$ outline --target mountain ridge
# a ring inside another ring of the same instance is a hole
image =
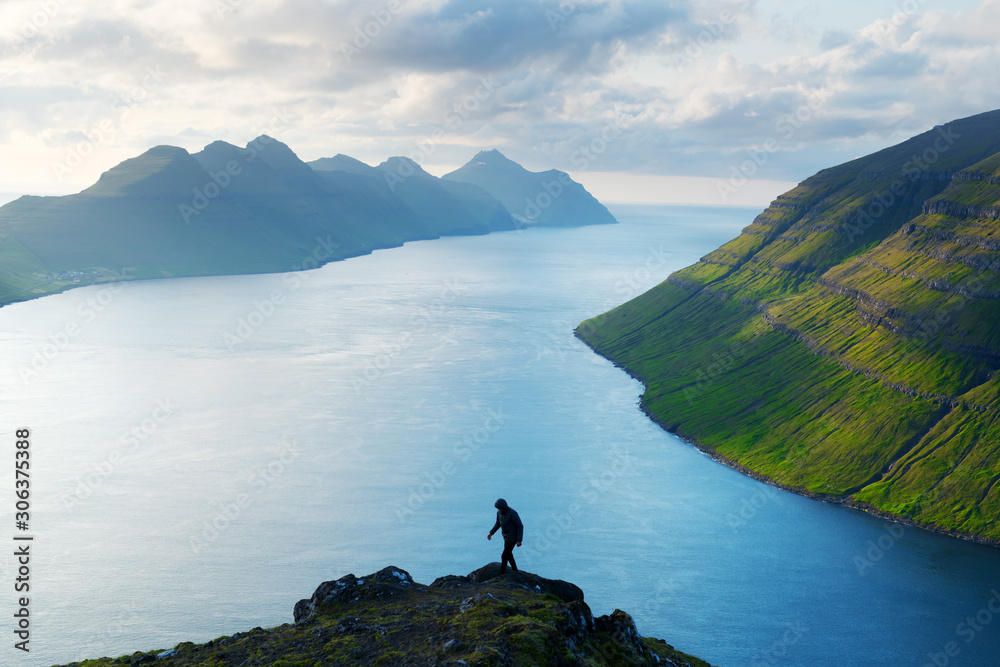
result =
[[[552,169],[544,172],[531,172],[505,156],[497,148],[479,152],[463,167],[442,176],[442,180],[478,185],[504,204],[520,225],[525,227],[538,225],[566,227],[594,224],[613,224],[617,222],[606,208],[564,172]]]
[[[992,544],[1000,542],[1000,454],[995,446],[1000,395],[996,371],[1000,360],[1000,322],[994,304],[1000,291],[1000,225],[988,213],[1000,204],[1000,187],[993,183],[1000,160],[1000,110],[941,125],[897,145],[817,173],[778,198],[737,237],[636,299],[580,324],[576,332],[590,346],[644,382],[643,409],[666,429],[679,434],[726,462],[790,490],[849,505],[932,530]]]
[[[53,197],[23,196],[0,207],[0,305],[42,296],[79,286],[127,279],[288,272],[419,240],[450,236],[515,230],[519,226],[503,204],[478,185],[436,178],[405,158],[391,158],[376,168],[344,155],[304,163],[286,144],[263,134],[242,147],[216,140],[194,154],[177,146],[157,145],[108,169],[95,183],[76,194]],[[582,187],[573,197],[591,197]],[[416,177],[400,177],[401,170]]]

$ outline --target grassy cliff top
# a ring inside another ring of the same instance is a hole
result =
[[[840,502],[953,535],[1000,545],[1000,307],[1000,110],[941,125],[897,145],[816,174],[778,198],[735,238],[644,294],[582,324],[577,333],[596,350],[644,382],[643,407],[655,420],[725,461],[792,490]]]
[[[621,610],[595,618],[576,585],[523,572],[499,573],[499,563],[492,563],[465,576],[446,575],[427,585],[415,583],[407,572],[392,566],[360,578],[350,575],[320,584],[313,596],[294,605],[295,622],[268,629],[257,628],[200,644],[185,642],[171,649],[160,649],[114,658],[101,658],[72,663],[66,667],[112,667],[153,663],[167,667],[234,667],[238,666],[313,667],[332,665],[492,665],[500,666],[585,665],[590,666],[673,665],[677,667],[701,667],[709,664],[679,652],[661,640],[639,636],[631,617]]]

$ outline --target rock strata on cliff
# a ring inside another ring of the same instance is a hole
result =
[[[786,487],[962,537],[996,543],[1000,538],[1000,380],[1000,162],[1000,110],[939,126],[901,144],[816,174],[779,198],[734,239],[636,299],[581,324],[577,335],[645,383],[642,405],[651,416],[722,459]]]

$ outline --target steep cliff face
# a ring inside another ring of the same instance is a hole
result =
[[[795,489],[887,513],[946,532],[1000,541],[1000,471],[997,370],[1000,356],[1000,112],[992,112],[943,125],[899,145],[816,174],[776,200],[736,238],[640,297],[580,325],[578,334],[602,354],[621,364],[646,384],[643,406],[655,419],[733,463]]]
[[[607,616],[594,617],[579,588],[572,584],[522,572],[499,575],[499,563],[492,563],[465,576],[443,576],[428,586],[416,583],[406,571],[391,566],[361,578],[350,575],[320,584],[313,596],[295,605],[295,623],[269,629],[258,628],[198,645],[186,642],[171,649],[136,653],[129,656],[84,661],[84,667],[106,667],[152,663],[178,667],[231,667],[251,665],[278,667],[317,667],[321,665],[464,665],[530,667],[581,665],[617,667],[660,665],[667,667],[710,667],[707,663],[678,651],[661,640],[639,636],[632,618],[620,609]]]

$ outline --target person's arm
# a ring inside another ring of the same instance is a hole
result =
[[[524,526],[518,515],[515,515],[517,528],[516,537],[517,546],[520,547],[522,543]]]
[[[498,511],[497,519],[494,525],[488,534],[487,539],[490,540],[495,532],[500,528],[500,519]]]

